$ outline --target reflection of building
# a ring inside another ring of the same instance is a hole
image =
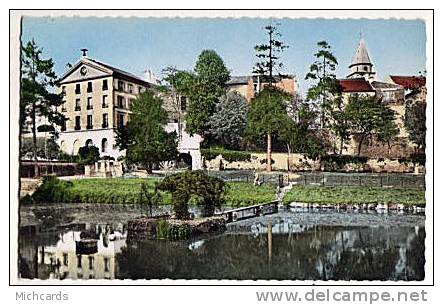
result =
[[[115,279],[118,271],[118,267],[116,263],[116,254],[120,253],[126,242],[126,236],[115,230],[113,234],[105,233],[100,233],[97,242],[97,252],[92,254],[79,254],[76,248],[76,244],[80,239],[80,231],[71,231],[69,232],[60,234],[59,240],[55,246],[50,246],[43,248],[38,253],[38,259],[39,265],[49,266],[51,271],[49,274],[49,278],[63,279],[67,278],[72,279]]]
[[[262,89],[269,84],[269,77],[263,76],[253,75],[255,76],[232,76],[228,83],[228,91],[236,91],[246,98],[249,103],[254,96],[254,95]],[[295,77],[291,75],[285,76],[274,76],[274,85],[279,88],[292,95],[295,95],[296,89],[296,82]]]
[[[81,146],[91,143],[100,148],[101,155],[106,155],[117,157],[121,154],[115,146],[115,130],[127,122],[129,114],[129,106],[139,93],[156,86],[136,76],[85,56],[84,56],[62,76],[60,82],[60,90],[65,94],[64,98],[65,102],[61,107],[60,111],[66,116],[68,120],[61,130],[59,141],[62,150],[70,154],[76,154]]]

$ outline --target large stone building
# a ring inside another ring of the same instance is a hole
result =
[[[60,89],[64,94],[64,104],[59,109],[67,119],[66,124],[61,129],[58,140],[61,150],[69,154],[77,154],[80,147],[87,145],[94,145],[99,148],[101,157],[108,156],[116,158],[124,154],[115,144],[115,132],[117,128],[127,123],[130,118],[130,106],[139,94],[149,89],[155,89],[159,83],[152,78],[152,73],[148,73],[150,77],[146,80],[134,75],[91,58],[84,56],[62,76],[60,82]],[[184,131],[185,125],[178,122],[171,117],[166,129],[169,132],[176,131],[179,137],[179,151],[193,169],[201,168],[200,143],[202,139],[197,136],[191,136]],[[165,102],[172,99],[169,93],[160,95]]]
[[[85,145],[92,144],[99,147],[101,156],[108,155],[116,158],[122,154],[115,145],[115,130],[127,122],[129,115],[129,107],[138,94],[157,85],[149,83],[136,76],[93,59],[84,56],[62,76],[60,82],[60,89],[64,94],[64,102],[60,110],[67,119],[65,126],[62,126],[59,138],[59,144],[62,150],[70,154],[77,154],[80,147]]]
[[[376,73],[364,40],[361,38],[359,42],[355,53],[349,66],[350,71],[346,79],[340,79],[339,82],[345,102],[354,94],[370,96],[375,96],[382,103],[384,103],[394,110],[396,116],[395,121],[399,129],[399,134],[397,140],[389,146],[383,143],[379,143],[373,138],[364,143],[361,154],[373,157],[408,157],[415,149],[414,144],[409,141],[408,134],[405,128],[403,119],[405,115],[406,107],[406,103],[411,100],[417,100],[425,102],[426,98],[426,80],[424,77],[408,76],[389,76],[386,81],[378,81],[376,78]],[[354,136],[352,140],[345,150],[345,153],[356,154],[356,140]]]

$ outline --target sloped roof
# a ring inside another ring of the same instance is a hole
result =
[[[108,64],[106,64],[100,61],[87,57],[83,57],[67,71],[65,72],[61,78],[61,82],[62,81],[82,64],[92,64],[95,66],[100,66],[105,69],[112,72],[115,75],[117,75],[136,81],[145,85],[153,85],[157,85],[146,81],[139,77],[133,74],[114,67]]]
[[[412,90],[421,88],[422,87],[426,86],[426,77],[418,76],[395,76],[391,75],[390,77],[395,84],[399,85],[408,90]]]
[[[383,82],[377,81],[373,81],[372,83],[371,81],[371,86],[376,89],[402,89],[403,87],[399,85],[390,83]]]
[[[251,76],[231,76],[230,80],[226,83],[229,85],[243,84],[247,84]]]
[[[355,65],[362,64],[372,64],[369,57],[366,45],[363,39],[361,38],[358,45],[355,53],[352,60],[350,67]]]
[[[372,92],[376,91],[374,89],[368,81],[364,78],[354,78],[352,79],[342,79],[338,80],[342,92],[346,93],[359,92]]]

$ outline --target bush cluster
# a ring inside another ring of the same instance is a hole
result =
[[[251,153],[246,151],[242,151],[228,150],[222,148],[210,149],[212,148],[208,149],[201,149],[201,153],[203,157],[204,156],[206,160],[211,160],[215,159],[218,155],[222,155],[223,159],[229,162],[251,161]]]
[[[346,165],[347,164],[364,164],[368,161],[368,157],[363,156],[341,155],[326,155],[322,157],[321,156],[321,161],[324,165],[326,170],[333,169],[334,169],[338,167],[339,169]]]

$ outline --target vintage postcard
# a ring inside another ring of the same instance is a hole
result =
[[[128,283],[174,285],[262,284],[311,285],[432,285],[434,281],[433,254],[433,24],[431,11],[56,11],[11,11],[10,56],[11,159],[10,246],[11,284],[104,285]]]

